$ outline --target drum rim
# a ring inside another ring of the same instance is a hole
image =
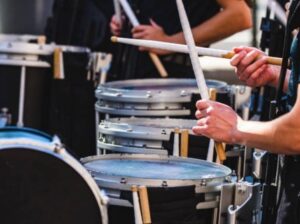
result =
[[[24,142],[25,138],[16,139],[14,142],[7,142],[7,144],[0,144],[0,152],[14,148],[21,148],[48,154],[53,156],[63,161],[64,162],[80,175],[92,192],[96,201],[98,205],[101,216],[102,222],[103,224],[107,224],[108,220],[106,208],[108,201],[107,197],[101,192],[99,187],[91,176],[89,172],[74,158],[60,145],[57,142],[53,141],[51,143],[47,143],[35,141],[31,139],[33,144],[30,144],[28,140],[28,142]]]
[[[195,79],[178,79],[173,78],[169,79],[140,79],[120,81],[116,81],[103,84],[98,87],[95,92],[96,98],[100,100],[108,100],[118,102],[139,102],[143,103],[148,102],[190,102],[192,94],[198,93],[198,91]],[[122,89],[122,87],[130,86],[149,85],[166,85],[172,87],[172,84],[183,84],[186,83],[186,88],[188,85],[196,88],[191,91],[185,91],[184,86],[178,90],[134,90]],[[228,91],[228,83],[221,81],[212,79],[208,79],[205,81],[209,82],[218,83],[220,88],[216,88],[218,93],[223,89]],[[157,94],[157,98],[155,97]]]
[[[60,48],[63,52],[78,53],[85,53],[90,54],[90,50],[91,49],[78,46],[74,46],[49,44],[40,44],[23,42],[11,41],[5,41],[1,42],[0,40],[0,54],[11,54],[32,55],[51,55],[55,52],[53,51],[57,48]]]
[[[149,118],[113,118],[102,121],[98,126],[98,130],[100,134],[102,134],[120,137],[129,138],[133,138],[149,140],[169,140],[171,134],[175,129],[184,130],[188,130],[189,135],[195,135],[191,128],[196,125],[197,120],[187,119],[179,119]],[[188,128],[178,126],[174,125],[174,127],[155,127],[144,125],[142,123],[146,121],[154,121],[158,123],[161,122],[184,122],[195,123],[192,127]],[[129,121],[131,120],[135,122],[137,121],[141,123],[136,123],[130,124],[130,122],[122,122],[122,120]],[[116,122],[120,119],[120,122]]]
[[[130,185],[139,185],[139,183],[146,184],[146,186],[157,187],[162,187],[162,183],[166,182],[168,186],[172,186],[177,187],[181,186],[202,185],[205,181],[205,187],[218,185],[226,179],[231,173],[231,169],[223,165],[213,163],[203,160],[196,159],[192,158],[187,158],[171,156],[142,154],[109,154],[107,155],[99,155],[82,158],[81,161],[86,168],[85,164],[91,162],[96,161],[100,159],[108,160],[113,159],[128,159],[145,160],[145,158],[155,160],[166,160],[181,161],[185,162],[187,161],[195,163],[200,163],[208,164],[220,167],[228,174],[223,176],[212,178],[204,178],[196,180],[191,179],[177,180],[173,180],[163,179],[165,180],[139,178],[133,177],[122,177],[114,175],[100,173],[96,171],[93,171],[87,168],[92,174],[97,183],[102,187],[103,182],[107,187],[111,186],[126,190],[130,190]],[[122,179],[126,179],[126,182],[122,183]]]

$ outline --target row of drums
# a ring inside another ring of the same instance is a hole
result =
[[[232,169],[237,170],[238,175],[242,176],[242,150],[230,145],[227,155],[233,158],[226,166],[211,162],[217,160],[213,156],[207,162],[210,140],[202,136],[196,136],[190,131],[194,123],[195,102],[199,99],[195,80],[186,79],[132,80],[111,82],[99,85],[94,92],[94,83],[98,83],[100,79],[94,77],[97,71],[88,72],[85,66],[76,67],[73,62],[79,63],[90,60],[92,54],[86,49],[67,46],[59,46],[9,42],[2,42],[0,48],[4,62],[1,65],[5,71],[0,71],[1,83],[5,89],[5,93],[0,100],[1,107],[8,107],[11,111],[13,127],[0,128],[0,171],[1,181],[0,194],[1,223],[149,223],[165,224],[170,223],[258,223],[260,200],[260,185],[243,182],[236,183],[232,180],[233,174]],[[217,93],[216,99],[231,106],[243,116],[247,117],[251,89],[241,86],[231,86],[216,80],[207,80],[208,87]],[[86,144],[69,144],[60,133],[61,129],[52,129],[48,126],[60,123],[65,129],[79,131],[72,134],[72,143],[81,140],[84,135],[91,142],[97,142],[97,150]],[[95,119],[92,126],[85,126],[86,118]],[[53,70],[55,80],[48,72],[40,73],[45,68]],[[46,122],[46,126],[32,125],[36,120]],[[63,116],[59,121],[54,119],[52,115]],[[36,67],[40,62],[50,67]],[[82,84],[87,82],[90,86],[84,90]],[[86,94],[81,98],[82,92],[92,92],[92,96]],[[35,129],[44,130],[52,135],[50,136]],[[30,70],[37,68],[40,71],[36,74]],[[16,69],[15,73],[7,73],[11,69]],[[34,129],[20,128],[26,125]],[[75,155],[70,155],[67,151],[73,151]],[[38,108],[43,111],[29,111]],[[56,135],[63,139],[63,145]],[[83,109],[89,113],[79,113]],[[2,114],[7,119],[7,111]],[[102,69],[107,70],[107,64]],[[78,115],[75,119],[72,113]],[[74,159],[78,156],[83,159]]]

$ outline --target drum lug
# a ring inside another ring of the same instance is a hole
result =
[[[200,185],[202,187],[206,187],[207,185],[207,184],[206,180],[201,180]]]
[[[65,149],[64,148],[62,145],[56,145],[54,149],[54,153],[59,154],[63,153]]]
[[[186,91],[184,90],[182,90],[180,94],[181,97],[184,97],[188,95]]]
[[[122,184],[126,184],[127,182],[126,178],[122,178],[120,182]]]
[[[168,187],[168,185],[167,181],[163,181],[162,183],[162,187]]]
[[[151,98],[152,96],[152,95],[151,91],[148,91],[146,95],[147,98]]]

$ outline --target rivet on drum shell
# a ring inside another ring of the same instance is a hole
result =
[[[161,134],[166,135],[166,133],[167,135],[166,130],[162,130]]]
[[[122,92],[121,94],[120,92],[116,94],[117,97],[121,97],[122,96]]]
[[[168,187],[167,181],[163,181],[162,183],[162,187]]]
[[[133,130],[130,128],[125,131],[129,132],[132,132]]]

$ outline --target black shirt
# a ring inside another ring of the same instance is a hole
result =
[[[181,25],[177,8],[176,0],[128,0],[136,14],[140,23],[143,24],[150,24],[149,20],[153,19],[158,25],[162,26],[166,34],[171,35],[182,31]],[[117,79],[151,78],[160,77],[156,69],[150,59],[148,53],[138,51],[136,47],[124,46],[118,46],[120,48],[114,58],[113,72],[117,77]],[[202,23],[212,17],[220,11],[220,5],[214,0],[183,0],[191,26],[192,28]],[[171,57],[182,57],[188,63],[177,64],[179,63],[173,63],[172,59],[167,61],[163,59],[167,57],[160,57],[167,70],[170,77],[178,78],[183,77],[194,77],[191,66],[187,66],[186,64],[190,64],[189,61],[188,55],[181,55],[177,54]],[[122,36],[131,37],[131,26],[129,26],[123,30]]]

